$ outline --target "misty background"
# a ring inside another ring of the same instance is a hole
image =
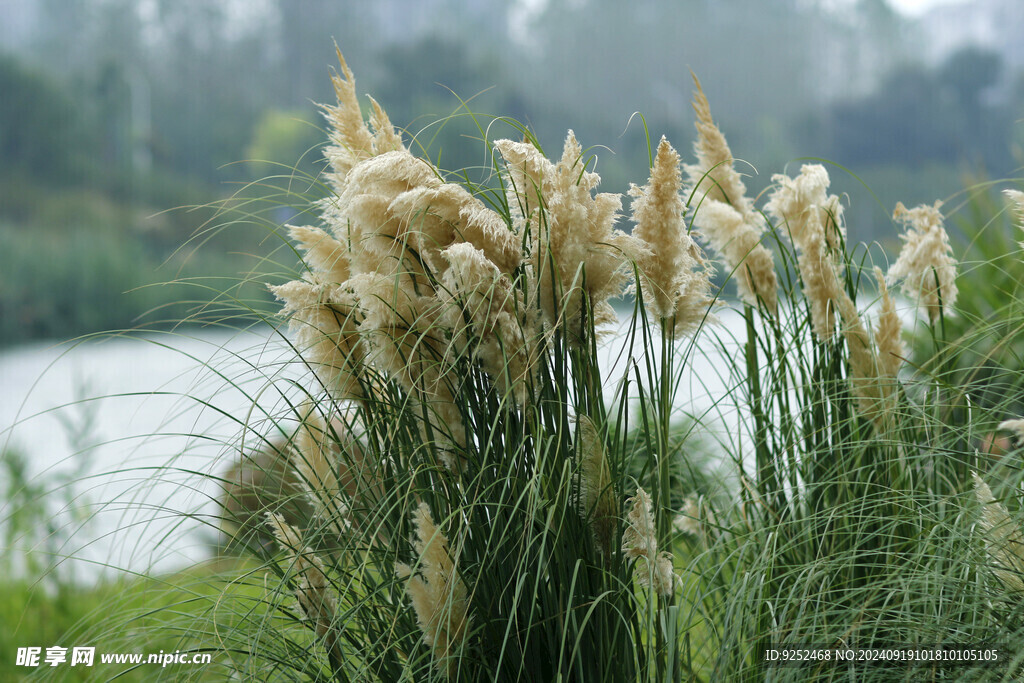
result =
[[[514,117],[534,129],[549,155],[557,155],[568,128],[598,155],[603,191],[623,192],[647,179],[648,154],[642,115],[653,143],[664,133],[687,158],[694,135],[691,70],[699,77],[753,193],[766,187],[773,172],[796,171],[806,157],[828,160],[834,191],[849,193],[850,239],[895,244],[892,207],[952,197],[967,183],[1019,174],[1024,158],[1024,14],[1018,0],[983,0],[939,5],[915,17],[904,16],[883,0],[522,0],[499,3],[468,0],[379,0],[373,3],[310,0],[0,0],[0,344],[8,346],[36,339],[62,339],[102,329],[155,326],[192,314],[199,320],[223,317],[218,291],[244,302],[269,298],[257,273],[284,269],[296,261],[274,229],[324,191],[316,182],[324,133],[315,102],[330,102],[335,41],[355,73],[358,92],[373,94],[419,151],[447,169],[478,169],[489,162],[478,127],[497,115]],[[489,131],[492,138],[514,134],[499,125]]]

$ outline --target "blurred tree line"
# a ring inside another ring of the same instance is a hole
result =
[[[932,67],[919,64],[902,65],[885,76],[874,91],[862,97],[838,101],[811,115],[805,138],[809,144],[824,151],[824,155],[854,166],[920,164],[934,162],[953,164],[966,161],[999,175],[1009,174],[1020,159],[1015,160],[1013,146],[1014,122],[1020,115],[1024,99],[1024,74],[1018,74],[1015,89],[998,98],[992,97],[1001,83],[1005,66],[999,54],[969,45],[953,53],[944,62]]]
[[[317,181],[323,137],[315,104],[332,100],[328,76],[336,41],[358,76],[360,91],[373,93],[416,147],[446,168],[472,168],[483,179],[490,161],[479,141],[493,114],[508,115],[532,126],[550,154],[557,154],[568,128],[599,155],[605,190],[622,191],[646,175],[648,157],[640,111],[654,141],[664,133],[683,151],[692,139],[691,70],[699,76],[736,154],[749,161],[754,190],[795,155],[825,157],[865,175],[910,204],[954,191],[963,163],[1001,176],[1019,165],[1024,79],[1001,55],[975,48],[958,52],[936,66],[913,61],[923,38],[882,0],[859,0],[842,7],[806,0],[636,0],[632,3],[601,0],[489,3],[482,0],[379,0],[375,3],[306,0],[10,0],[3,11],[18,12],[23,31],[0,58],[0,244],[30,263],[0,264],[0,343],[36,336],[76,334],[95,327],[137,325],[139,313],[188,294],[148,288],[133,301],[119,293],[155,281],[202,274],[235,275],[245,270],[244,260],[224,254],[265,250],[267,230],[240,219],[240,229],[208,235],[205,252],[175,251],[212,212],[161,212],[172,207],[202,205],[234,194],[249,213],[263,211],[270,225],[290,215],[245,202],[277,186],[281,204],[301,205],[305,197],[323,192]],[[85,233],[108,278],[72,302],[50,264],[67,263],[77,233]],[[876,216],[855,238],[884,238],[889,218]],[[487,130],[491,138],[515,134],[510,127]],[[278,175],[249,190],[246,182]]]

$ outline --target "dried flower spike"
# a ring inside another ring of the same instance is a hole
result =
[[[332,171],[325,174],[328,181],[339,195],[344,188],[349,171],[361,161],[385,152],[405,149],[400,136],[395,130],[383,109],[371,98],[372,113],[369,127],[363,119],[355,89],[354,77],[339,49],[336,53],[342,74],[335,74],[332,78],[338,105],[321,107],[330,128],[329,136],[331,144],[324,151]]]
[[[822,165],[808,164],[802,167],[800,175],[795,178],[779,175],[772,176],[776,186],[765,208],[781,224],[785,225],[798,251],[798,265],[805,295],[811,304],[811,317],[815,335],[821,340],[829,340],[835,335],[836,315],[844,294],[839,278],[842,266],[837,254],[844,233],[841,220],[842,208],[837,196],[826,194],[830,181],[826,170]]]
[[[289,554],[299,578],[296,590],[296,595],[302,612],[306,618],[312,622],[317,636],[324,640],[325,646],[335,661],[341,661],[341,654],[335,630],[333,626],[337,607],[324,565],[311,549],[303,544],[298,530],[287,523],[282,516],[274,513],[267,513],[267,521],[281,548]]]
[[[1012,432],[1014,434],[1015,444],[1016,447],[1024,446],[1024,419],[1014,419],[1010,420],[1006,420],[999,424],[998,429]]]
[[[622,550],[627,558],[641,560],[637,565],[638,579],[641,585],[646,586],[663,596],[672,596],[678,579],[673,572],[672,557],[669,552],[659,552],[651,500],[649,496],[642,488],[638,487],[635,497],[626,502],[629,508],[626,519],[627,525],[622,537]]]
[[[700,201],[711,200],[724,203],[732,207],[742,214],[752,211],[752,202],[746,195],[746,188],[739,174],[734,167],[734,159],[725,137],[713,120],[708,101],[697,76],[692,74],[695,86],[693,105],[696,115],[696,125],[698,136],[694,144],[694,150],[698,164],[685,167],[694,192]]]
[[[888,380],[894,380],[898,377],[905,355],[905,350],[902,338],[902,324],[880,268],[875,267],[873,272],[879,288],[882,304],[875,331],[879,377]]]
[[[1016,215],[1019,227],[1024,231],[1024,192],[1017,190],[1008,189],[1003,192],[1011,202]],[[1020,242],[1021,249],[1024,249],[1024,242]]]
[[[319,507],[334,499],[340,492],[340,486],[337,475],[339,454],[336,447],[330,438],[327,424],[323,417],[312,402],[307,400],[300,408],[300,426],[294,437],[294,460],[296,470],[315,504]]]
[[[416,574],[409,565],[397,565],[398,574],[407,578],[407,589],[417,616],[417,621],[424,635],[424,642],[431,648],[436,668],[450,676],[454,673],[457,661],[453,656],[465,640],[468,623],[468,596],[467,587],[458,573],[449,552],[448,540],[434,522],[427,503],[420,503],[413,517],[417,535],[413,545],[419,556]]]
[[[577,418],[579,430],[579,437],[576,447],[580,470],[575,493],[577,507],[583,518],[589,522],[598,551],[606,558],[611,558],[613,532],[618,511],[615,492],[603,442],[593,421],[587,415],[582,415]]]
[[[290,317],[290,327],[295,335],[295,347],[298,354],[311,368],[324,387],[338,400],[363,397],[358,377],[364,360],[364,349],[357,330],[361,316],[356,298],[347,287],[334,285],[320,280],[316,273],[310,273],[308,279],[292,281],[279,286],[269,286],[270,291],[284,304],[281,315]]]
[[[889,269],[888,276],[890,282],[902,279],[904,292],[919,301],[920,305],[926,309],[932,324],[937,321],[944,310],[948,310],[955,302],[958,292],[955,282],[957,271],[957,262],[952,256],[952,251],[940,211],[941,201],[931,206],[923,205],[908,210],[901,202],[897,204],[893,217],[908,227],[901,237],[904,244],[898,259]]]
[[[695,494],[691,494],[684,499],[683,507],[680,512],[673,518],[673,527],[679,532],[684,534],[696,536],[701,533],[700,508],[698,498]]]
[[[644,243],[646,250],[638,259],[638,268],[647,306],[659,320],[663,328],[670,325],[675,335],[689,335],[697,329],[706,317],[711,303],[709,273],[700,249],[688,234],[684,216],[686,209],[681,195],[682,183],[679,155],[663,136],[659,145],[648,184],[641,188],[634,185],[631,189],[633,219],[636,225],[632,235]]]
[[[734,159],[724,136],[713,121],[709,105],[698,79],[694,76],[696,90],[693,104],[697,117],[698,138],[694,145],[697,164],[684,166],[692,199],[696,206],[694,221],[708,244],[722,259],[735,276],[739,296],[747,304],[754,307],[762,305],[773,315],[777,309],[777,279],[772,253],[761,243],[762,219],[753,209],[753,203],[746,195],[746,189],[734,166]]]
[[[533,145],[501,139],[494,144],[505,160],[510,207],[515,211],[517,228],[530,232],[530,264],[537,288],[537,300],[547,322],[553,328],[562,327],[568,331],[570,342],[583,342],[581,322],[585,305],[589,310],[596,329],[619,321],[608,299],[620,295],[629,278],[629,265],[644,249],[639,240],[614,228],[622,203],[618,194],[594,193],[600,181],[600,175],[586,169],[582,149],[573,132],[569,130],[559,162],[552,165]]]
[[[985,537],[985,545],[992,562],[992,571],[1005,587],[1014,592],[1024,592],[1024,537],[1019,526],[1013,521],[1005,507],[995,499],[989,487],[976,473],[972,473],[976,497],[982,508],[980,526]]]
[[[483,368],[495,381],[502,396],[511,395],[519,406],[525,405],[535,365],[536,316],[521,299],[511,280],[479,249],[468,243],[454,244],[440,254],[450,266],[445,272],[440,298],[449,305],[445,312],[452,336],[448,352],[457,355],[467,353],[481,362]]]

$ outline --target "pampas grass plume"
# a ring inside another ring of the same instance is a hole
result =
[[[985,537],[985,544],[993,563],[992,571],[1005,587],[1016,593],[1024,592],[1024,537],[1019,526],[1012,520],[1006,508],[995,499],[989,487],[976,473],[972,473],[976,497],[982,508],[980,525]]]
[[[682,183],[679,155],[663,136],[659,144],[648,184],[643,187],[632,186],[630,193],[633,197],[632,210],[635,227],[632,235],[645,243],[646,250],[637,263],[640,277],[646,297],[645,302],[664,328],[674,322],[673,330],[676,335],[688,335],[694,332],[704,320],[711,302],[709,274],[700,249],[688,234],[684,216],[686,209],[681,195]]]
[[[267,512],[267,521],[281,548],[290,555],[299,578],[296,594],[303,615],[312,622],[317,636],[324,640],[326,648],[335,661],[341,661],[337,638],[333,625],[337,609],[337,603],[332,593],[333,589],[327,578],[324,565],[311,549],[303,545],[299,531],[287,523],[281,515]]]
[[[826,169],[816,163],[802,166],[800,175],[793,178],[778,174],[772,177],[776,187],[764,209],[785,225],[798,251],[798,266],[803,283],[804,295],[810,300],[812,324],[818,340],[829,340],[835,335],[836,311],[844,294],[839,277],[841,268],[834,252],[839,247],[842,234],[841,207],[837,197],[827,194],[829,179]]]
[[[576,494],[577,506],[581,515],[589,522],[597,548],[606,559],[611,558],[612,542],[618,511],[617,501],[604,445],[596,426],[588,416],[582,415],[577,418],[579,429],[579,438],[576,449],[580,468]]]
[[[696,113],[697,141],[693,144],[698,163],[684,166],[691,195],[696,203],[694,221],[708,245],[717,253],[736,276],[738,295],[747,304],[757,308],[761,303],[770,314],[777,311],[778,285],[772,253],[760,242],[762,233],[761,218],[753,209],[753,203],[746,195],[746,188],[735,169],[732,153],[721,130],[714,124],[707,99],[698,80],[694,75],[696,90],[693,105]]]
[[[638,560],[637,573],[639,583],[651,589],[659,595],[669,596],[673,594],[677,579],[673,571],[672,556],[668,551],[659,552],[651,499],[643,488],[638,487],[636,495],[627,502],[629,509],[626,520],[627,524],[622,537],[622,550],[626,558]]]
[[[452,656],[461,646],[465,638],[468,625],[468,594],[466,586],[456,569],[449,553],[449,542],[434,522],[427,504],[421,503],[414,512],[413,521],[416,531],[416,539],[413,544],[419,557],[416,574],[409,565],[399,564],[397,570],[400,576],[407,577],[407,589],[427,646],[431,648],[436,668],[450,676],[455,670],[456,661]]]
[[[904,243],[899,256],[888,272],[889,281],[902,280],[904,292],[909,296],[918,300],[920,305],[927,310],[930,320],[936,323],[943,309],[948,309],[955,303],[958,292],[955,282],[957,271],[957,262],[952,256],[952,251],[940,211],[941,201],[932,205],[922,205],[909,210],[899,202],[894,212],[894,218],[906,226],[905,232],[900,236]]]

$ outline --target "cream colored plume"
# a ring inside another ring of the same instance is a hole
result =
[[[718,520],[713,508],[696,493],[692,493],[684,498],[683,507],[673,520],[673,526],[678,532],[696,537],[701,541],[706,543],[713,535],[717,535]]]
[[[641,560],[637,565],[637,576],[640,584],[648,587],[663,596],[672,596],[678,579],[673,572],[672,557],[668,551],[659,552],[651,499],[643,489],[638,486],[636,495],[627,502],[629,509],[626,520],[627,524],[622,537],[622,549],[626,558]]]
[[[694,333],[707,316],[711,303],[709,273],[701,251],[688,233],[684,215],[687,208],[680,194],[682,187],[679,156],[664,137],[659,144],[648,184],[643,187],[632,186],[629,194],[633,197],[632,212],[635,225],[632,235],[644,243],[646,251],[637,262],[646,305],[659,320],[664,329],[671,324],[675,335],[686,335]]]
[[[875,337],[878,354],[879,373],[881,377],[892,380],[897,378],[906,354],[902,338],[902,324],[880,268],[874,267],[874,275],[879,287],[882,304],[875,331]]]
[[[794,179],[778,173],[771,179],[777,187],[765,208],[784,223],[795,245],[800,246],[812,240],[824,239],[828,249],[833,252],[842,249],[842,241],[845,237],[845,230],[842,218],[843,208],[837,196],[828,194],[830,179],[826,168],[819,164],[806,164],[801,167],[801,174]]]
[[[331,284],[341,284],[349,279],[350,273],[347,248],[320,228],[312,227],[289,226],[289,236],[298,243],[300,248],[305,252],[304,261],[308,267],[316,273],[320,281]]]
[[[352,274],[369,273],[395,276],[423,293],[432,292],[432,281],[440,280],[448,264],[440,253],[454,244],[469,243],[481,250],[505,273],[512,273],[523,260],[519,239],[505,224],[502,218],[461,186],[442,182],[433,167],[405,151],[385,153],[360,163],[349,174],[345,191],[325,207],[324,219],[334,226],[334,231],[351,249]]]
[[[363,365],[365,349],[360,341],[358,327],[361,316],[357,298],[349,288],[320,281],[318,275],[310,273],[310,279],[293,281],[279,286],[269,286],[270,291],[285,304],[280,314],[290,317],[290,327],[295,335],[295,347],[299,355],[308,365],[325,388],[337,399],[362,398],[363,394],[359,382],[360,371]]]
[[[436,297],[417,294],[412,288],[402,286],[391,277],[367,274],[351,281],[355,292],[366,313],[359,330],[368,345],[367,360],[380,370],[398,379],[407,390],[431,393],[442,383],[444,371],[441,364],[446,347],[443,330],[438,323],[442,308]]]
[[[693,144],[698,163],[683,166],[688,178],[688,190],[696,207],[694,221],[709,246],[725,263],[736,283],[739,296],[746,304],[756,307],[763,303],[766,310],[774,315],[777,308],[777,279],[772,253],[760,242],[763,230],[762,218],[753,208],[753,203],[746,195],[746,188],[735,168],[733,156],[724,136],[713,120],[708,102],[698,81],[694,75],[696,89],[693,105],[696,113],[697,141]]]
[[[876,429],[883,430],[891,424],[898,386],[897,379],[903,356],[900,321],[879,269],[875,268],[882,297],[882,309],[872,337],[853,301],[844,291],[840,291],[835,301],[841,324],[841,330],[847,345],[850,368],[850,380],[861,414],[874,422]]]
[[[1014,445],[1017,447],[1024,446],[1024,419],[1013,419],[1011,420],[1006,420],[999,424],[998,429],[1013,432],[1015,441]]]
[[[1016,190],[1008,189],[1003,191],[1012,204],[1015,212],[1019,227],[1024,231],[1024,192]],[[1024,242],[1020,242],[1021,249],[1024,249]]]
[[[337,477],[339,456],[337,445],[330,437],[327,423],[314,404],[307,400],[300,408],[300,425],[294,437],[295,456],[293,460],[297,472],[316,504],[321,505],[336,498],[341,488]]]
[[[425,643],[431,650],[435,666],[450,677],[455,671],[457,662],[454,656],[462,646],[469,625],[468,608],[469,603],[467,587],[458,572],[450,554],[448,540],[434,522],[427,503],[420,503],[412,518],[417,533],[413,545],[419,556],[415,574],[412,567],[402,564],[397,565],[398,576],[407,577],[407,587]]]
[[[533,235],[537,234],[541,220],[540,210],[544,202],[545,188],[550,192],[551,183],[555,173],[555,167],[532,143],[503,139],[495,142],[494,146],[504,160],[507,198],[517,229],[520,233],[528,228]]]
[[[699,536],[702,532],[702,513],[698,495],[696,494],[690,494],[684,499],[683,506],[679,514],[674,517],[673,522],[673,526],[677,531],[688,535]]]
[[[466,433],[454,397],[458,378],[445,363],[448,346],[442,316],[445,306],[437,297],[417,294],[407,283],[390,276],[368,274],[349,280],[365,312],[359,331],[365,347],[366,362],[385,375],[397,381],[415,400],[425,405],[432,432],[443,440],[458,445],[466,444]],[[458,464],[444,453],[446,466],[458,471]]]
[[[361,161],[386,152],[405,149],[400,136],[394,129],[386,114],[376,101],[370,98],[372,112],[369,125],[364,121],[356,93],[354,77],[339,49],[337,54],[342,74],[335,74],[332,79],[337,101],[335,106],[326,105],[322,106],[325,117],[330,127],[329,137],[331,145],[326,148],[325,155],[332,170],[324,175],[339,195],[343,191],[349,171]]]
[[[585,169],[582,150],[573,133],[569,131],[559,163],[552,165],[531,145],[504,140],[494,143],[506,163],[510,206],[514,208],[520,230],[529,229],[531,238],[531,260],[540,306],[548,323],[554,327],[565,325],[573,342],[581,341],[580,317],[585,299],[589,301],[596,327],[617,321],[617,316],[607,299],[620,295],[629,279],[629,267],[644,251],[641,241],[613,228],[621,206],[620,195],[604,193],[592,194],[601,180],[598,175]]]
[[[979,524],[984,535],[985,545],[992,563],[990,567],[993,573],[1003,584],[1006,588],[1016,593],[1024,591],[1024,537],[1019,526],[1012,520],[1006,508],[994,498],[989,487],[976,473],[972,473],[976,497],[982,508]]]
[[[441,252],[453,245],[467,243],[480,250],[504,273],[510,274],[519,266],[523,259],[519,238],[508,227],[503,219],[460,185],[446,183],[438,185],[424,185],[398,195],[389,206],[389,211],[400,218],[402,224],[407,226],[410,244],[433,269],[435,276],[440,277],[447,266],[446,261],[439,256]]]
[[[593,421],[587,415],[582,415],[577,418],[579,434],[576,446],[576,451],[579,462],[579,472],[574,494],[578,510],[583,518],[588,521],[598,551],[606,558],[611,558],[612,543],[618,512],[615,492],[603,442]]]
[[[525,405],[536,359],[536,316],[530,312],[510,280],[482,251],[467,243],[459,243],[448,248],[440,254],[451,265],[445,272],[440,298],[448,304],[445,320],[453,334],[449,352],[459,356],[465,353],[480,361],[483,368],[496,382],[502,396],[511,394],[519,405]]]
[[[810,164],[802,167],[800,175],[793,179],[780,174],[772,177],[776,186],[765,208],[780,224],[784,224],[798,252],[798,265],[805,294],[810,304],[812,327],[817,338],[822,341],[833,339],[838,325],[847,346],[850,368],[850,381],[862,415],[872,420],[879,429],[890,416],[897,385],[896,380],[903,356],[900,321],[888,291],[880,280],[882,306],[877,326],[872,337],[854,302],[842,285],[844,229],[842,219],[842,207],[837,196],[827,193],[830,181],[826,170],[822,165]],[[881,278],[881,272],[876,269],[876,277]]]
[[[803,283],[804,292],[811,305],[812,326],[819,340],[829,340],[835,335],[837,309],[842,304],[845,309],[855,311],[855,307],[842,301],[847,296],[843,290],[839,277],[842,271],[842,263],[839,253],[844,232],[841,219],[842,211],[838,198],[827,194],[829,178],[824,166],[808,164],[802,167],[800,175],[795,178],[779,175],[772,176],[775,187],[765,208],[780,224],[784,224],[798,251],[798,266]]]
[[[385,153],[362,162],[351,170],[344,190],[338,197],[325,200],[323,219],[331,225],[338,240],[349,245],[352,275],[368,273],[391,276],[422,292],[431,293],[424,262],[410,248],[412,240],[409,234],[410,221],[413,217],[408,210],[396,214],[391,205],[403,193],[423,188],[439,188],[442,183],[431,166],[405,151]]]
[[[698,136],[694,144],[694,151],[697,158],[697,164],[684,166],[697,202],[711,200],[728,204],[742,214],[746,214],[752,211],[752,203],[746,196],[746,188],[739,173],[735,171],[733,155],[724,136],[713,120],[708,102],[699,80],[693,75],[695,86],[693,105],[696,115],[696,125]]]
[[[303,615],[313,623],[317,636],[324,640],[325,647],[332,652],[335,658],[341,657],[334,626],[337,604],[323,563],[310,548],[305,546],[297,529],[288,524],[280,514],[267,513],[267,521],[281,548],[288,553],[298,578],[296,594]]]
[[[366,380],[394,379],[425,409],[431,430],[450,443],[463,444],[466,436],[454,399],[456,379],[445,365],[449,331],[442,327],[445,302],[437,298],[435,287],[445,281],[451,262],[441,254],[455,245],[470,244],[507,276],[519,271],[523,256],[520,240],[500,216],[460,185],[444,183],[434,166],[408,153],[382,109],[373,100],[369,125],[362,119],[351,71],[339,53],[341,74],[334,78],[338,106],[324,108],[331,124],[330,171],[328,178],[336,192],[318,204],[325,229],[293,226],[289,231],[301,248],[310,271],[305,279],[274,288],[297,334],[296,347],[335,398],[360,398],[360,369],[372,370]],[[526,375],[522,331],[516,339],[508,313],[519,302],[499,302],[488,332],[500,327],[513,346],[511,372],[497,368],[494,334],[489,335],[484,359],[497,376],[518,378]]]
[[[863,321],[854,303],[845,292],[841,292],[836,302],[842,322],[842,333],[847,344],[850,366],[850,380],[862,414],[876,422],[881,419],[885,405],[884,400],[883,385],[880,379],[875,348]],[[892,385],[890,381],[885,383],[885,392],[891,391]]]
[[[923,205],[908,210],[901,202],[897,204],[894,214],[895,219],[908,227],[900,237],[904,242],[900,255],[887,274],[891,283],[902,279],[904,292],[909,296],[918,300],[920,306],[926,309],[933,324],[939,319],[942,310],[947,310],[955,303],[958,292],[955,282],[957,274],[957,262],[952,256],[952,251],[940,211],[941,201],[931,206]]]
[[[862,410],[875,421],[877,427],[884,430],[890,426],[894,417],[893,413],[899,388],[898,379],[905,355],[905,351],[902,339],[902,324],[880,268],[875,267],[873,272],[878,285],[881,298],[881,308],[874,331],[874,352],[871,357],[871,365],[867,367],[854,363],[851,352],[854,385],[860,399]],[[848,337],[848,344],[853,343]]]
[[[349,516],[349,500],[358,493],[367,493],[371,485],[369,473],[360,470],[364,465],[362,447],[353,438],[346,438],[346,462],[343,466],[340,444],[342,437],[336,432],[344,426],[338,421],[327,422],[314,402],[306,400],[299,409],[300,425],[293,438],[293,455],[291,460],[316,514],[325,526],[339,536],[350,530],[352,526]]]
[[[773,315],[777,309],[778,287],[774,261],[770,251],[760,242],[762,233],[760,216],[754,213],[742,214],[726,203],[706,199],[698,208],[693,222],[700,230],[704,240],[726,265],[737,287],[738,294],[743,302],[754,307],[762,306]]]

